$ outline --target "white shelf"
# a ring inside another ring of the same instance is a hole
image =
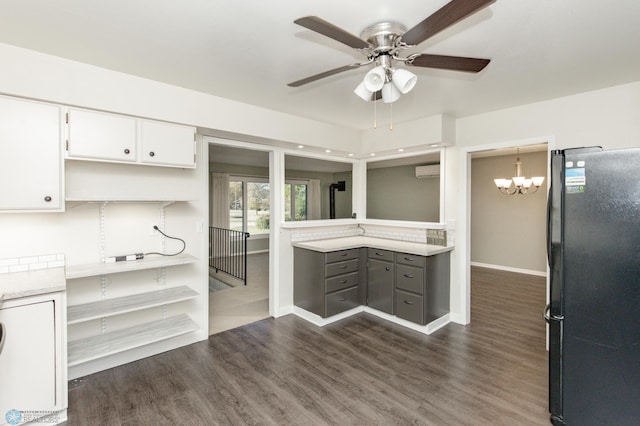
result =
[[[68,307],[67,314],[67,324],[74,324],[100,318],[118,315],[143,309],[179,302],[197,297],[199,294],[192,289],[186,286],[175,287],[138,294],[93,302],[76,305]]]
[[[110,263],[98,263],[79,265],[68,265],[66,268],[66,279],[71,279],[95,276],[149,269],[187,264],[196,262],[199,259],[187,254],[181,254],[176,256],[168,256],[150,255],[141,260]]]
[[[176,316],[103,334],[73,341],[68,343],[68,367],[73,366],[128,350],[196,331],[200,327],[185,314]]]

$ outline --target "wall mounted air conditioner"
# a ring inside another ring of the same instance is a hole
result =
[[[439,177],[440,173],[440,164],[435,165],[417,166],[415,170],[416,176],[418,178],[428,178]]]

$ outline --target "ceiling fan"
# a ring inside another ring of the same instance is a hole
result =
[[[442,69],[475,73],[479,72],[489,64],[490,60],[465,57],[415,53],[403,58],[399,56],[401,51],[419,44],[452,25],[484,8],[497,0],[453,0],[409,30],[400,24],[392,22],[380,22],[365,28],[358,37],[316,16],[308,16],[296,19],[294,23],[352,47],[366,56],[366,61],[347,65],[326,71],[289,83],[289,87],[297,87],[349,70],[375,63],[376,67],[369,71],[360,85],[356,88],[355,93],[365,100],[376,100],[382,98],[384,102],[392,102],[398,99],[401,94],[408,93],[416,83],[417,77],[406,70],[393,68],[394,60],[411,66]]]

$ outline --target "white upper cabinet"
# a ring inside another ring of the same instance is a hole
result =
[[[69,109],[67,119],[68,126],[67,151],[68,158],[77,158],[136,162],[136,119],[132,117],[84,110]]]
[[[123,115],[76,109],[69,109],[67,120],[67,158],[73,159],[120,162],[191,168],[195,168],[195,137],[196,131],[194,127],[132,117]]]
[[[189,167],[193,167],[195,162],[195,130],[193,127],[149,120],[140,119],[140,126],[141,150],[141,161],[144,163],[170,165]]]
[[[63,198],[61,140],[61,118],[60,107],[53,105],[6,97],[0,97],[0,210],[9,211],[61,211],[64,205]]]

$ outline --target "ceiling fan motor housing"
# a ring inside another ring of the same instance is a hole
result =
[[[389,53],[398,47],[399,37],[406,32],[407,28],[398,23],[390,22],[381,22],[372,25],[364,29],[361,33],[360,37],[371,45],[370,51],[373,56],[378,56],[385,53]]]

